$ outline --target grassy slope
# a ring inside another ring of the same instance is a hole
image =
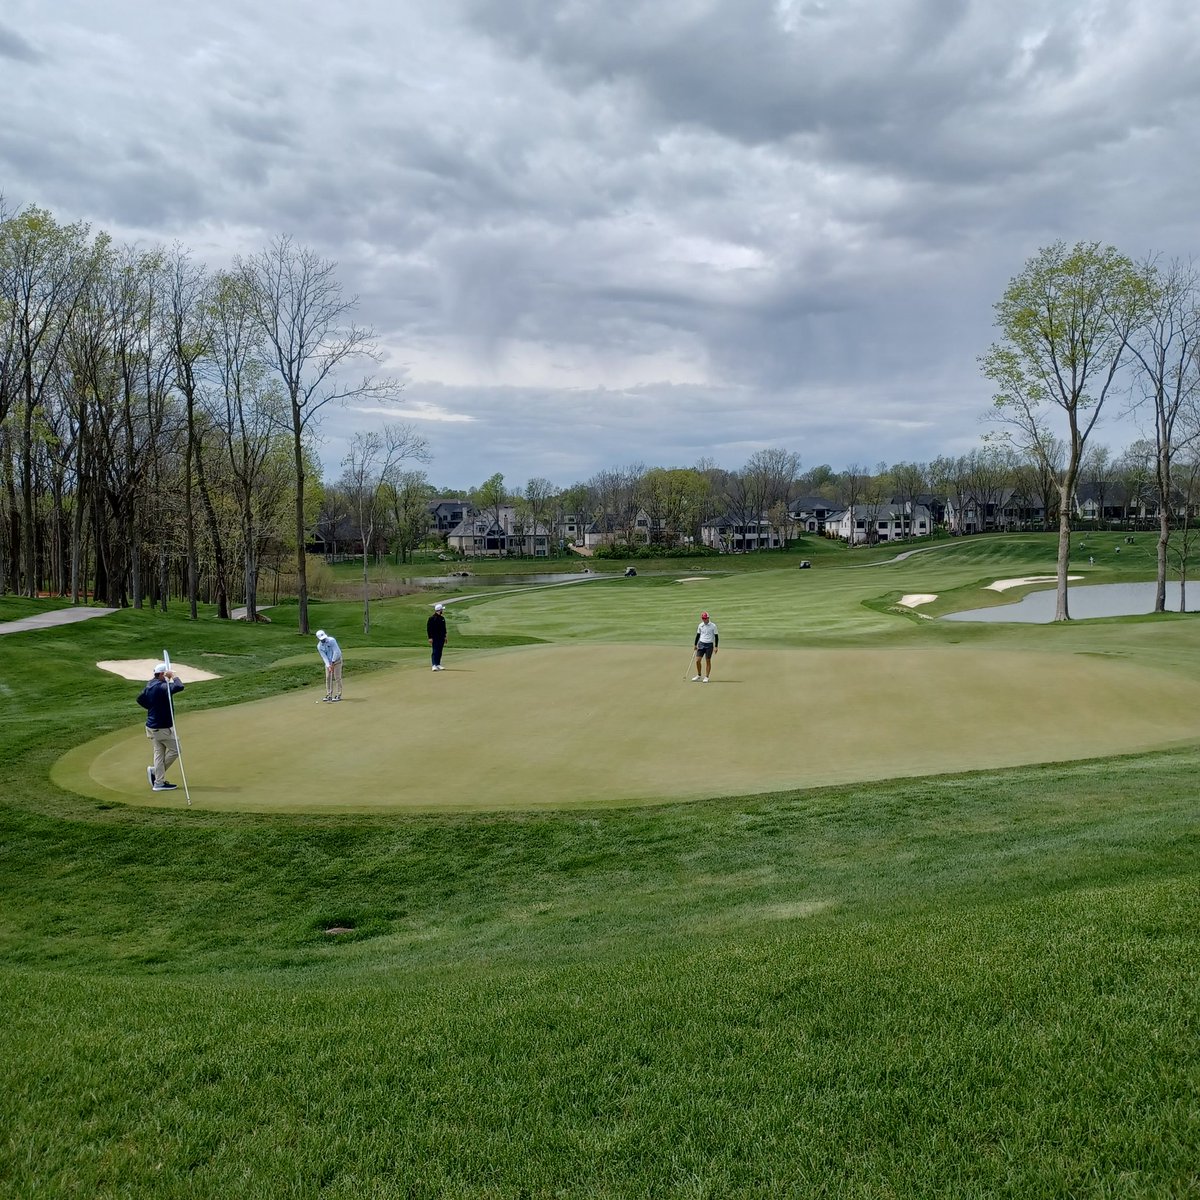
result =
[[[0,760],[0,982],[7,1018],[0,1187],[12,1195],[915,1195],[1165,1195],[1195,1190],[1197,752],[585,815],[277,818],[101,808],[47,786],[47,767],[66,745],[128,718],[131,685],[79,667],[100,658],[138,657],[162,641],[183,661],[220,645],[232,678],[194,696],[204,705],[302,684],[317,664],[310,645],[279,625],[252,631],[147,614],[120,614],[78,627],[5,640],[0,682],[8,692]],[[758,621],[754,636],[897,642],[961,637],[1138,657],[1194,673],[1199,652],[1192,619],[1105,622],[1061,630],[942,629],[875,610],[892,592],[931,590],[1041,569],[1046,549],[979,540],[938,559],[828,579],[828,603],[805,593],[805,615]],[[553,593],[472,606],[467,628],[491,639],[574,635]],[[344,636],[360,663],[422,640],[423,606],[418,599],[379,607],[371,640]],[[691,601],[658,616],[671,588],[647,579],[646,637],[690,637]],[[350,631],[356,609],[321,611],[322,624]]]

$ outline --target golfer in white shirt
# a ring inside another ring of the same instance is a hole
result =
[[[711,672],[712,657],[716,654],[719,637],[717,626],[710,620],[708,612],[702,612],[695,639],[695,666],[696,672],[692,681],[708,682]]]

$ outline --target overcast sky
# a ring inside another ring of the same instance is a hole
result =
[[[9,0],[0,11],[0,191],[12,209],[34,204],[143,245],[182,243],[215,268],[285,233],[333,261],[404,390],[391,418],[369,409],[328,413],[321,452],[333,475],[350,432],[391,419],[412,422],[430,442],[434,482],[467,487],[500,470],[511,487],[542,475],[563,486],[619,464],[740,466],[758,448],[794,449],[805,466],[927,460],[977,447],[991,395],[975,361],[993,339],[992,305],[1032,252],[1056,239],[1110,241],[1133,256],[1200,254],[1200,6],[1193,0],[433,0],[181,5],[120,0]],[[1098,440],[1120,450],[1137,430],[1102,425]]]

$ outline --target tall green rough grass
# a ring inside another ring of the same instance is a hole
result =
[[[67,629],[0,640],[5,708],[0,734],[0,1064],[0,1196],[386,1197],[1183,1196],[1200,1192],[1196,1150],[1200,1121],[1198,748],[1124,759],[580,815],[271,818],[102,807],[52,788],[45,773],[64,748],[131,718],[133,686],[89,666],[167,643],[182,662],[220,649],[225,680],[189,696],[199,706],[301,685],[313,668],[311,643],[278,625],[255,629],[128,612]],[[892,588],[966,584],[989,573],[982,539],[936,568],[912,562],[815,583],[807,612],[842,622],[837,635],[898,642],[951,636],[860,605]],[[1170,671],[1195,672],[1200,654],[1192,620],[971,634],[1013,645],[1064,637],[1084,652],[1132,655]],[[540,595],[474,609],[493,638],[535,638],[565,598]],[[360,659],[424,641],[421,599],[388,603]],[[775,614],[794,580],[762,576],[726,593],[732,611]],[[323,606],[322,623],[350,625],[355,609]],[[1004,569],[1028,570],[1040,552],[1036,539]]]

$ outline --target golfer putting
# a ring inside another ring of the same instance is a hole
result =
[[[316,635],[319,653],[325,665],[326,694],[322,702],[336,702],[342,700],[343,657],[338,641],[323,630],[318,630]]]
[[[702,612],[700,622],[696,632],[694,644],[694,657],[695,673],[691,681],[709,682],[713,657],[717,651],[719,636],[716,624],[711,621],[707,612]]]

